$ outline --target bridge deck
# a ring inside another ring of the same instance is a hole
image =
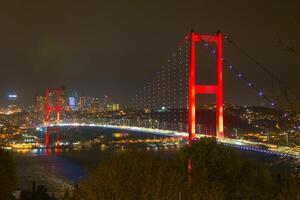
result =
[[[216,138],[217,142],[229,146],[240,149],[259,152],[264,153],[282,156],[285,157],[292,157],[300,160],[300,148],[292,148],[284,146],[279,146],[271,144],[249,141],[240,139],[222,138]],[[130,131],[137,131],[147,133],[155,134],[159,135],[177,137],[188,138],[188,132],[182,132],[169,130],[155,129],[151,128],[139,127],[119,125],[95,124],[77,123],[60,123],[58,124],[49,124],[48,127],[90,127],[109,128],[125,130]],[[208,137],[207,135],[197,134],[195,138]],[[41,126],[36,129],[45,128],[45,126]]]

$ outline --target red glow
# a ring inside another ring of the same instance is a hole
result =
[[[49,96],[50,90],[47,89],[45,93],[45,121],[44,121],[47,131],[46,129],[45,140],[45,146],[48,147],[49,145],[49,135],[48,131],[49,119],[51,112],[53,112],[53,110],[56,114],[56,122],[59,123],[60,121],[60,114],[61,110],[60,103],[60,98],[61,90],[59,89],[55,89],[56,101],[56,105],[54,106],[50,106],[49,103]]]
[[[189,116],[188,120],[189,126],[189,141],[190,145],[195,135],[195,130],[196,122],[195,118],[196,106],[196,94],[216,94],[216,136],[222,138],[224,137],[223,118],[223,91],[222,68],[222,36],[220,31],[215,35],[205,35],[197,34],[192,31],[190,35],[190,46],[189,81],[188,108]],[[216,42],[216,48],[217,52],[216,57],[216,85],[196,85],[195,80],[196,82],[195,71],[195,44],[200,41],[209,42]]]
[[[216,94],[217,92],[217,86],[213,85],[212,86],[210,85],[207,85],[203,86],[196,86],[196,93],[199,94]]]
[[[56,103],[55,110],[57,117],[57,123],[59,123],[60,119],[60,113],[61,109],[60,104],[60,97],[61,91],[60,89],[56,89],[55,92],[57,98],[56,99]]]
[[[189,141],[190,145],[195,135],[195,128],[196,122],[195,117],[196,101],[195,94],[196,96],[195,81],[195,44],[196,36],[194,32],[192,31],[190,35],[190,50],[189,69],[189,79],[188,98],[188,114],[189,116],[188,121]]]
[[[190,186],[192,182],[191,174],[192,170],[192,164],[191,155],[188,160],[188,181]]]
[[[61,110],[60,103],[60,97],[61,91],[58,87],[58,89],[55,89],[56,101],[56,105],[54,106],[50,106],[49,103],[49,96],[50,90],[47,89],[45,95],[46,99],[45,104],[46,102],[45,109],[45,125],[47,126],[49,122],[49,119],[50,113],[54,111],[56,114],[56,118],[57,124],[60,120],[60,114]]]
[[[217,137],[223,138],[224,137],[223,122],[223,91],[222,64],[222,36],[221,32],[218,32],[217,35],[217,43],[216,41],[217,46],[216,50],[217,54],[216,53],[217,65],[216,77],[217,83],[217,88],[216,99],[216,125]]]
[[[49,92],[47,89],[45,95],[46,98],[45,103],[46,103],[45,108],[45,124],[47,127],[49,120],[50,109],[49,104]]]

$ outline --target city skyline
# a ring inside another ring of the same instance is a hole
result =
[[[300,39],[300,0],[274,1],[270,0],[230,1],[201,0],[127,1],[101,1],[97,0],[75,1],[70,0],[52,1],[3,1],[0,8],[0,173],[0,199],[17,200],[86,200],[106,199],[110,200],[145,199],[209,199],[213,200],[242,199],[300,199]]]

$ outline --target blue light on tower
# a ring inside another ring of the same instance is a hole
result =
[[[75,97],[68,97],[68,105],[70,106],[71,110],[76,110],[76,104]]]

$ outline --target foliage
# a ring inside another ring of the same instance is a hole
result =
[[[4,151],[0,149],[0,193],[1,199],[9,199],[13,190],[14,190],[15,184],[15,177],[16,179],[15,172],[14,163],[12,157],[9,153]]]
[[[85,200],[108,199],[120,199],[124,200],[139,199],[177,199],[180,194],[187,186],[184,178],[175,164],[175,160],[172,158],[155,157],[148,154],[137,152],[128,152],[121,155],[116,154],[108,160],[103,162],[91,176],[86,180],[82,181],[76,189],[74,195],[76,199]]]
[[[199,194],[199,198],[206,199],[206,197],[200,192],[202,187],[207,192],[207,195],[216,193],[219,195],[212,198],[215,199],[273,199],[274,197],[272,191],[274,187],[273,180],[270,173],[265,167],[239,157],[235,154],[233,150],[223,145],[218,145],[214,139],[204,138],[197,142],[194,143],[191,150],[187,148],[183,150],[181,157],[185,164],[191,156],[192,166],[192,173],[191,171],[192,182],[191,186],[192,193]]]
[[[20,200],[56,200],[55,195],[54,197],[53,193],[51,198],[49,194],[48,195],[48,191],[46,187],[42,185],[38,185],[36,188],[36,184],[35,181],[33,181],[32,186],[32,190],[30,191],[22,191]]]
[[[223,145],[220,145],[213,139],[204,138],[194,143],[191,149],[185,148],[175,156],[171,157],[154,155],[149,153],[132,151],[121,154],[112,155],[111,158],[105,161],[86,179],[81,181],[75,189],[72,197],[67,199],[81,200],[116,199],[126,200],[133,199],[165,199],[163,200],[174,199],[219,200],[258,199],[299,199],[299,184],[296,179],[290,180],[274,180],[270,173],[269,169],[261,165],[245,159],[238,157],[233,150]],[[190,177],[187,172],[187,163],[191,158],[192,166]]]

